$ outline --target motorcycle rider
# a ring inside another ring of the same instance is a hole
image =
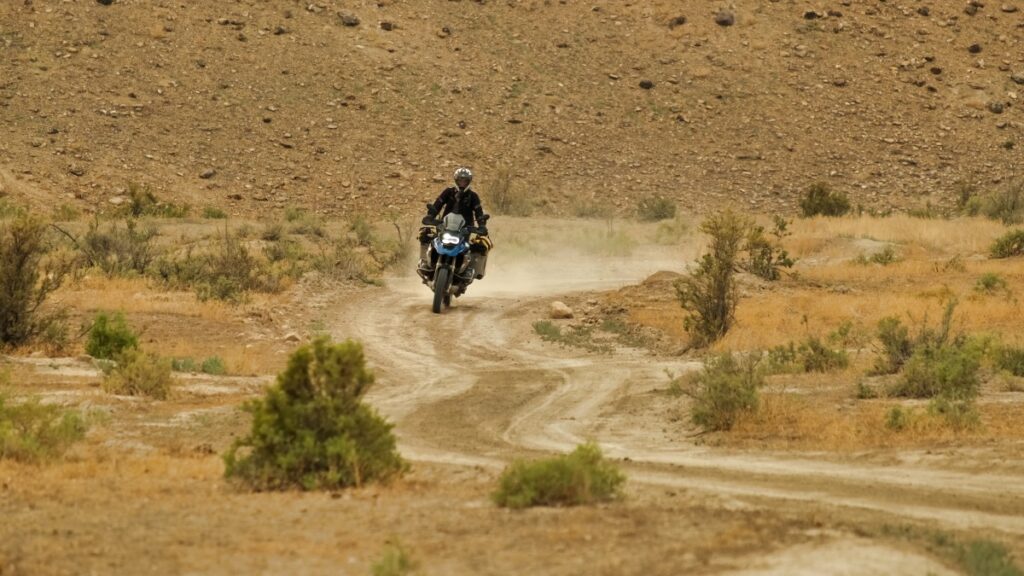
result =
[[[486,227],[489,216],[484,213],[479,195],[469,187],[473,178],[473,172],[467,167],[459,167],[454,174],[455,186],[446,188],[431,205],[427,206],[427,217],[432,219],[445,216],[454,212],[464,217],[467,226],[475,226],[479,228],[477,233],[478,239],[474,243],[472,249],[486,256],[491,246]],[[424,226],[420,231],[419,239],[421,246],[419,268],[426,273],[433,273],[433,264],[427,256],[428,249],[434,235],[434,227]]]

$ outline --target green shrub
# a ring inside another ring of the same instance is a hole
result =
[[[896,317],[887,317],[880,320],[878,326],[878,338],[881,344],[882,348],[875,362],[874,373],[879,374],[893,374],[899,372],[912,354],[914,345],[910,337],[908,328]]]
[[[659,196],[649,196],[639,200],[637,208],[637,217],[642,221],[658,221],[667,220],[675,218],[677,210],[677,205],[673,200]]]
[[[266,262],[254,256],[238,236],[226,229],[205,251],[197,253],[191,246],[182,257],[174,258],[163,258],[154,267],[154,274],[169,287],[193,289],[201,301],[213,299],[234,302],[241,301],[249,291],[272,293],[281,290],[283,274],[270,268]]]
[[[86,353],[95,358],[106,359],[114,359],[125,350],[138,348],[138,337],[127,324],[123,314],[116,312],[112,316],[105,313],[97,314],[88,333],[88,339],[85,346]]]
[[[247,403],[244,409],[253,416],[252,430],[248,436],[237,441],[225,456],[226,476],[237,480],[256,490],[298,488],[307,490],[340,488],[387,480],[403,472],[407,467],[398,452],[391,425],[361,401],[375,379],[366,368],[362,346],[351,341],[336,345],[323,337],[299,349],[291,356],[287,367],[263,398]]]
[[[47,229],[44,223],[30,215],[22,214],[12,219],[0,220],[0,348],[25,344],[63,320],[59,311],[48,315],[43,313],[42,306],[49,295],[59,288],[70,269],[70,263],[54,253],[47,241]]]
[[[786,345],[778,346],[768,351],[766,365],[769,371],[775,373],[798,372],[806,373],[813,372],[829,372],[846,368],[849,363],[848,357],[845,351],[833,349],[816,337],[810,337],[798,346],[792,342]]]
[[[686,311],[684,326],[689,333],[695,346],[705,346],[723,337],[732,325],[739,297],[736,285],[735,274],[738,263],[738,255],[751,224],[749,219],[726,210],[708,218],[701,224],[701,230],[711,238],[710,250],[697,261],[696,269],[688,276],[676,282],[676,291],[681,305]]]
[[[831,217],[843,216],[850,211],[850,202],[845,194],[831,191],[826,183],[816,183],[809,188],[804,197],[800,202],[800,206],[803,217],[811,217],[819,215]]]
[[[173,203],[160,201],[148,187],[130,182],[128,186],[128,202],[122,205],[120,212],[123,215],[136,218],[146,216],[169,218],[183,218],[188,215],[190,208],[187,204],[178,205]]]
[[[886,266],[900,261],[900,257],[892,246],[887,246],[881,250],[874,253],[869,256],[862,254],[855,259],[855,262],[862,265],[875,264]]]
[[[686,392],[692,398],[691,415],[693,422],[707,431],[718,431],[731,429],[739,415],[743,412],[756,410],[758,406],[758,389],[764,384],[764,374],[758,358],[748,357],[738,360],[731,354],[724,354],[708,361],[703,370],[692,379],[690,389]]]
[[[260,235],[261,239],[267,242],[276,242],[282,239],[285,234],[284,225],[278,222],[271,223],[267,223]]]
[[[416,564],[410,557],[408,553],[400,543],[396,541],[387,545],[384,550],[381,558],[371,566],[372,576],[404,576],[411,573],[416,568]]]
[[[162,400],[168,397],[172,382],[172,366],[171,361],[135,348],[126,348],[115,359],[116,364],[106,375],[101,387],[107,392],[120,395],[137,396],[145,396]]]
[[[222,359],[217,356],[207,357],[202,363],[201,370],[204,374],[214,375],[224,375],[227,371],[226,367]]]
[[[917,334],[911,337],[909,329],[896,316],[886,317],[879,321],[877,335],[882,347],[879,355],[876,359],[873,374],[894,374],[900,371],[916,350],[941,348],[956,339],[952,333],[952,327],[955,308],[957,304],[956,300],[950,300],[946,305],[941,322],[936,328],[929,327],[926,316]]]
[[[151,226],[140,229],[134,220],[127,220],[122,229],[116,220],[104,230],[97,219],[91,222],[88,230],[79,245],[82,256],[82,263],[86,266],[100,268],[108,277],[121,276],[131,273],[144,274],[157,255],[153,240],[158,234],[156,228]]]
[[[855,397],[862,400],[875,399],[879,397],[878,391],[863,381],[858,381]]]
[[[1024,255],[1024,229],[1019,229],[1007,233],[996,240],[990,248],[990,256],[995,259],[1006,258]]]
[[[903,378],[894,386],[892,393],[897,396],[917,398],[928,398],[941,397],[951,400],[973,400],[979,392],[980,384],[978,373],[981,361],[980,351],[970,343],[958,341],[936,347],[923,347],[917,348],[903,369]]]
[[[975,291],[991,294],[997,291],[1007,289],[1007,282],[999,274],[988,272],[990,273],[984,273],[978,280],[975,286]]]
[[[933,415],[942,418],[946,424],[955,430],[967,430],[977,428],[980,424],[980,416],[973,399],[951,399],[942,395],[931,400],[929,404],[929,412]]]
[[[984,194],[979,194],[973,189],[969,189],[961,195],[960,208],[965,214],[974,216],[979,214],[994,220],[999,220],[1007,225],[1018,224],[1024,221],[1024,178],[1009,183],[1001,189]]]
[[[614,499],[619,496],[625,477],[615,464],[604,460],[600,448],[594,443],[581,444],[570,454],[532,462],[518,461],[506,468],[499,479],[499,487],[492,497],[496,504],[503,507],[518,509],[534,506],[573,506]]]
[[[65,410],[57,406],[41,404],[36,398],[19,403],[12,403],[10,398],[0,390],[0,459],[10,458],[18,461],[36,463],[51,459],[62,455],[71,445],[84,437],[87,426],[83,420],[77,413]]]
[[[998,369],[1007,371],[1015,376],[1024,377],[1024,349],[1009,347],[1003,347],[997,351],[995,364]]]
[[[757,276],[770,281],[778,280],[781,276],[781,268],[791,268],[796,263],[781,246],[781,240],[790,234],[787,229],[789,222],[779,216],[775,216],[773,229],[771,233],[772,239],[767,235],[763,226],[753,224],[748,233],[744,250],[748,256],[744,266],[747,271]]]
[[[905,429],[909,426],[911,418],[911,414],[909,410],[905,410],[899,406],[893,406],[887,414],[886,421],[886,426],[889,430],[896,431],[901,431]]]
[[[219,208],[211,206],[208,206],[203,209],[202,217],[206,219],[225,219],[228,217],[226,212]]]
[[[827,346],[817,338],[811,336],[801,347],[800,353],[804,372],[828,372],[847,368],[849,361],[846,352],[842,350],[835,350]]]
[[[189,357],[184,358],[174,358],[170,359],[172,371],[193,373],[199,371],[199,367],[194,359]]]

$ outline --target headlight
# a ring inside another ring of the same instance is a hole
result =
[[[459,236],[447,233],[443,233],[441,239],[443,244],[448,245],[458,244],[461,241]]]

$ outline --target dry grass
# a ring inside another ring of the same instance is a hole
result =
[[[108,310],[115,309],[129,316],[139,314],[171,314],[214,321],[224,321],[232,317],[233,309],[227,303],[211,301],[205,302],[198,301],[193,292],[168,292],[159,290],[153,287],[151,282],[145,279],[107,278],[99,276],[87,276],[78,282],[63,289],[56,296],[61,303],[77,310],[87,311]]]
[[[786,243],[787,248],[797,257],[804,257],[811,253],[825,241],[836,238],[869,238],[877,241],[917,245],[940,255],[968,254],[986,254],[993,240],[1006,232],[1006,227],[997,222],[981,218],[960,218],[952,220],[933,220],[914,218],[904,215],[896,215],[888,218],[878,218],[866,216],[847,218],[816,218],[795,220],[791,228],[794,234]]]
[[[890,400],[861,401],[845,406],[817,395],[799,395],[775,391],[762,394],[759,411],[741,415],[730,432],[719,437],[724,444],[780,449],[840,451],[885,448],[932,447],[947,444],[983,444],[991,440],[1016,441],[1024,434],[1024,404],[979,404],[982,425],[975,429],[954,429],[939,416],[928,414],[926,403],[900,403]],[[913,414],[906,428],[898,431],[888,428],[886,424],[889,412],[894,406],[913,407]]]

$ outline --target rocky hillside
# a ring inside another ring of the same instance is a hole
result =
[[[47,206],[66,202],[85,210],[103,210],[133,182],[149,186],[162,198],[221,207],[233,214],[254,214],[299,204],[331,215],[360,210],[416,210],[462,162],[476,168],[484,192],[500,167],[508,168],[515,189],[533,194],[540,210],[569,214],[594,201],[614,203],[623,214],[635,208],[638,198],[657,193],[676,199],[689,211],[729,202],[758,211],[791,210],[807,184],[823,180],[870,208],[951,203],[957,180],[989,187],[1020,175],[1024,146],[1024,13],[1017,0],[950,1],[644,0],[253,0],[191,2],[176,0],[5,0],[0,5],[0,187],[8,196]]]

